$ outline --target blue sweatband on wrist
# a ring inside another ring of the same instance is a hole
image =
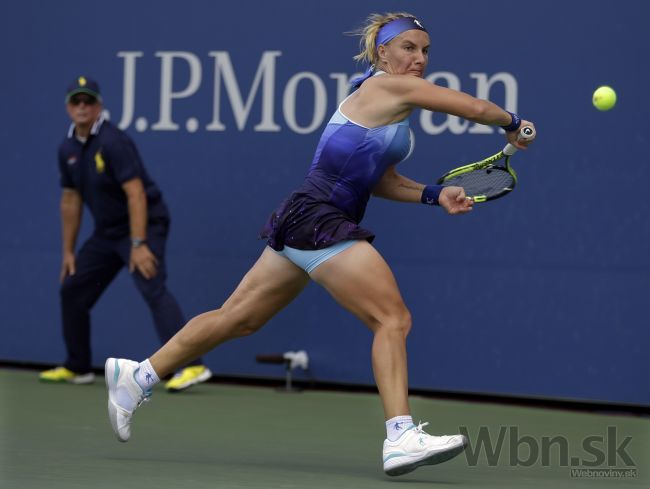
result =
[[[444,187],[440,185],[426,185],[422,193],[421,200],[422,203],[428,205],[439,205],[439,196],[441,192]]]
[[[510,124],[505,126],[501,126],[501,128],[505,130],[506,132],[510,132],[518,130],[521,124],[521,119],[517,114],[507,111],[506,110],[511,117],[511,122]]]

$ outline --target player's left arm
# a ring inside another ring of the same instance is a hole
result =
[[[378,197],[401,202],[419,203],[423,202],[423,194],[428,185],[417,182],[398,173],[394,165],[388,168],[380,180],[372,191],[373,195]],[[464,191],[461,187],[456,187],[450,186],[441,189],[438,198],[438,204],[442,207],[450,214],[456,214],[468,212],[472,209],[473,203],[472,199],[466,199]]]
[[[390,166],[372,191],[373,195],[382,198],[402,202],[411,202],[415,203],[420,201],[425,185],[405,177],[397,172],[395,166]]]

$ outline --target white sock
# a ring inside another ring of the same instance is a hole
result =
[[[396,441],[407,429],[413,425],[412,417],[409,415],[401,415],[392,418],[386,421],[387,437],[389,441]]]
[[[161,381],[152,366],[148,358],[146,360],[140,363],[137,371],[135,375],[135,379],[139,386],[145,391],[151,389],[155,385]]]

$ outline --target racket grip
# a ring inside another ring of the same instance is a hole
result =
[[[536,134],[534,128],[531,126],[524,126],[520,131],[517,137],[517,141],[525,140],[534,139]],[[503,153],[508,156],[512,155],[519,149],[509,143],[503,148]]]

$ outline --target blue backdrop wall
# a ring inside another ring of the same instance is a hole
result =
[[[649,207],[643,188],[650,177],[647,116],[649,112],[648,2],[622,0],[615,10],[590,2],[513,3],[504,1],[392,2],[381,0],[315,2],[246,0],[230,3],[199,1],[114,2],[94,5],[79,1],[43,2],[29,0],[6,5],[0,23],[2,57],[0,139],[4,183],[0,197],[3,224],[0,230],[0,359],[56,364],[64,359],[58,303],[60,257],[59,190],[55,153],[68,127],[63,101],[66,83],[82,73],[100,80],[110,117],[135,139],[151,173],[161,187],[174,216],[169,247],[170,285],[189,317],[221,305],[265,246],[256,235],[271,210],[305,176],[321,129],[347,91],[346,80],[361,68],[352,61],[358,39],[342,34],[359,26],[371,11],[407,10],[417,14],[430,31],[432,44],[428,74],[432,81],[487,98],[536,122],[539,136],[533,148],[516,160],[521,185],[513,195],[462,217],[445,216],[440,209],[373,200],[364,223],[378,234],[375,244],[392,266],[415,321],[409,341],[411,386],[428,389],[650,404],[648,347],[650,342]],[[276,369],[255,363],[254,354],[306,349],[312,358],[311,376],[323,380],[371,385],[370,333],[314,284],[259,334],[221,347],[205,358],[216,373],[249,376],[281,375]],[[399,169],[418,181],[430,182],[449,166],[483,157],[501,148],[503,135],[443,115],[417,112],[411,118],[417,141],[414,155]],[[148,312],[125,271],[103,297],[93,313],[94,363],[99,367],[108,355],[144,358],[158,347]],[[602,114],[591,107],[591,92],[601,84],[613,85],[620,95],[617,108]],[[82,238],[93,228],[86,214]]]

